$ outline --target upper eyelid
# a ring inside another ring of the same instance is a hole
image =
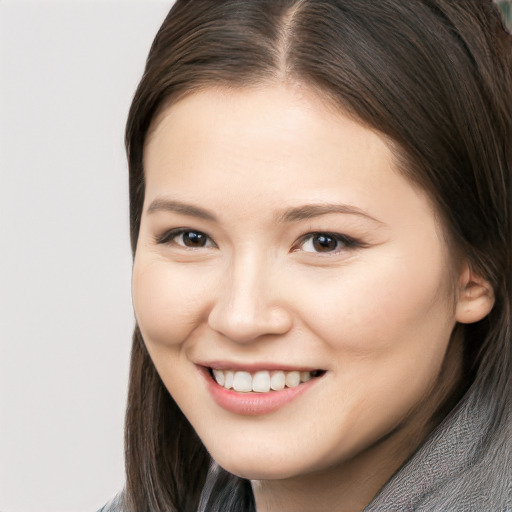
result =
[[[320,235],[326,235],[331,237],[339,241],[354,245],[361,243],[358,240],[351,236],[340,233],[333,232],[327,231],[312,231],[303,235],[296,240],[299,242],[303,241],[312,237]]]
[[[337,239],[353,240],[353,237],[351,237],[342,233],[333,232],[331,231],[327,231],[311,230],[306,233],[297,239],[303,239],[317,235],[327,235]]]

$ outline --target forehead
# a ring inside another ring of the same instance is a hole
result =
[[[385,142],[377,134],[329,107],[320,97],[306,89],[272,87],[259,89],[225,90],[209,90],[189,95],[164,110],[154,124],[145,144],[144,166],[149,175],[156,170],[172,171],[176,178],[183,165],[188,166],[187,173],[203,172],[218,179],[223,173],[233,179],[247,169],[262,176],[272,174],[275,180],[279,173],[294,171],[297,184],[304,183],[328,170],[341,174],[355,173],[365,167],[374,168],[374,180],[379,169],[392,170],[393,157]]]
[[[151,201],[160,196],[170,194],[180,200],[200,199],[213,209],[221,211],[228,204],[260,216],[270,209],[282,206],[295,206],[301,203],[344,202],[369,211],[374,216],[408,215],[420,204],[433,214],[425,194],[398,172],[393,153],[382,136],[339,111],[334,109],[315,93],[305,88],[277,86],[255,89],[222,90],[214,89],[191,94],[163,110],[154,124],[145,145],[144,164],[146,175],[146,200]]]

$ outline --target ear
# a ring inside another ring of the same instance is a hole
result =
[[[459,277],[458,299],[456,307],[456,321],[467,324],[476,322],[487,316],[492,309],[495,301],[494,290],[488,281],[473,272],[466,262]]]

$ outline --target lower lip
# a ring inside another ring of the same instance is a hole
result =
[[[316,377],[293,388],[285,388],[280,391],[273,391],[265,393],[250,392],[244,393],[226,389],[218,384],[211,376],[208,369],[203,367],[199,367],[201,373],[206,382],[207,388],[210,393],[217,404],[224,409],[235,414],[251,416],[267,414],[276,411],[307,391],[313,387],[323,377]]]

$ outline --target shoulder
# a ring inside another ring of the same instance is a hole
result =
[[[122,493],[120,493],[114,498],[103,506],[102,508],[97,511],[98,512],[124,512],[123,501]]]

